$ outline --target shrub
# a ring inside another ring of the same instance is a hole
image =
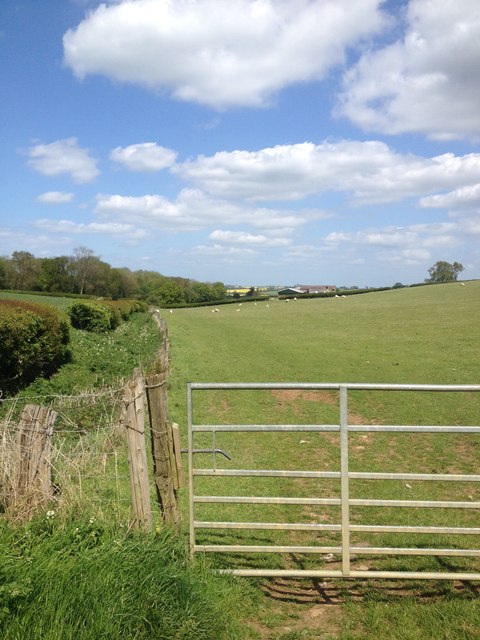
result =
[[[70,360],[71,354],[68,346],[70,338],[68,320],[51,306],[13,300],[0,300],[0,389],[5,394],[14,393],[40,376],[49,377],[61,366]]]
[[[75,302],[67,308],[67,314],[69,315],[71,324],[74,328],[97,333],[102,333],[110,330],[116,327],[112,312],[105,306],[99,303],[89,302]]]

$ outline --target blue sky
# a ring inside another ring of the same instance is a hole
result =
[[[26,250],[39,257],[71,255],[75,247],[86,246],[112,266],[233,284],[323,284],[374,286],[421,282],[437,259],[464,264],[463,278],[480,278],[480,6],[477,0],[122,0],[102,3],[91,0],[3,0],[0,4],[0,39],[1,125],[0,256]]]

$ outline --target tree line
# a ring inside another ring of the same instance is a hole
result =
[[[102,260],[86,247],[76,247],[73,254],[48,258],[39,258],[27,251],[15,251],[9,256],[0,256],[0,289],[86,295],[116,299],[129,298],[137,298],[151,304],[166,305],[207,302],[225,299],[226,289],[222,282],[206,283],[179,277],[168,277],[154,271],[132,271],[127,268],[114,268]]]

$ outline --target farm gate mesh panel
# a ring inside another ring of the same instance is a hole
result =
[[[480,426],[446,425],[391,425],[356,422],[348,412],[349,394],[360,392],[406,392],[415,393],[479,394],[480,385],[430,385],[286,383],[188,383],[187,387],[190,542],[192,553],[215,553],[221,570],[242,576],[480,580],[480,554],[478,516],[480,505]],[[329,405],[334,400],[337,419],[329,424],[273,424],[231,423],[207,424],[195,419],[196,414],[230,415],[229,409],[216,398],[202,403],[196,394],[207,392],[329,392]],[[256,468],[262,447],[275,446],[287,468]],[[451,457],[442,454],[458,436],[465,451],[466,470],[458,470],[459,459],[452,466]],[[381,468],[367,449],[378,438],[387,438]],[[412,438],[403,457],[397,455],[395,438]],[[238,463],[249,465],[239,469]]]

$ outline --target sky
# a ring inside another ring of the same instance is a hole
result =
[[[26,250],[41,258],[73,254],[76,247],[87,247],[111,266],[244,286],[312,284],[365,287],[422,282],[437,260],[458,261],[465,267],[461,279],[480,278],[480,3],[476,0],[116,0],[102,3],[89,0],[0,0],[0,173],[0,256]]]

